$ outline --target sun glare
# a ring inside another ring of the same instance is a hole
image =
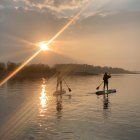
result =
[[[38,46],[39,46],[41,50],[46,51],[50,50],[50,49],[46,42],[40,42]]]

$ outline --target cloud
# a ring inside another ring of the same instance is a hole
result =
[[[111,14],[115,14],[121,11],[127,11],[134,10],[132,11],[139,10],[140,10],[140,2],[137,0],[119,0],[115,1],[113,0],[33,0],[27,1],[29,0],[23,0],[27,5],[30,9],[34,9],[44,11],[48,11],[48,10],[55,14],[56,16],[63,17],[70,17],[77,13],[79,11],[88,3],[90,3],[87,9],[84,11],[83,16],[86,17],[93,15],[98,15],[107,16]]]
[[[75,15],[82,9],[83,9],[85,5],[90,2],[90,3],[87,9],[82,13],[81,18],[86,18],[90,16],[97,15],[104,17],[105,17],[112,14],[116,14],[118,10],[118,9],[114,7],[116,6],[117,8],[118,6],[123,3],[119,0],[117,1],[119,2],[114,2],[111,0],[0,0],[0,9],[13,9],[18,10],[17,13],[20,10],[29,11],[36,11],[44,13],[48,13],[52,15],[54,15],[58,18],[70,18]],[[123,2],[126,0],[122,0]],[[112,11],[112,7],[114,8]]]
[[[101,9],[105,10],[106,5],[112,0],[1,0],[0,3],[0,5],[1,7],[18,9],[21,8],[27,11],[28,10],[32,10],[42,12],[48,12],[48,11],[56,15],[56,16],[63,17],[70,17],[74,15],[79,11],[88,3],[90,3],[86,11],[85,9],[84,15],[88,16],[99,12]]]
[[[41,7],[42,5],[42,9],[44,7],[48,7],[52,9],[55,9],[57,11],[66,10],[64,9],[69,9],[78,8],[81,4],[85,2],[87,0],[31,0],[29,1],[25,0],[25,1],[28,5],[33,6],[39,7],[39,6]]]

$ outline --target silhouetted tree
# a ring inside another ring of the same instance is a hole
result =
[[[7,62],[7,72],[10,72],[15,70],[20,64],[21,63],[16,64],[18,63],[11,62]]]
[[[4,75],[6,71],[6,67],[5,63],[2,63],[1,61],[0,66],[0,76],[3,76]]]

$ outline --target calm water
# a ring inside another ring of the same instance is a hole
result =
[[[100,83],[103,77],[99,76],[90,76],[82,77],[78,76],[66,79],[67,82],[72,90],[71,94],[67,91],[67,96],[65,95],[62,97],[57,97],[53,96],[53,91],[54,93],[56,83],[56,79],[43,80],[41,79],[30,81],[25,80],[21,81],[10,81],[2,87],[0,87],[0,140],[139,140],[140,138],[140,75],[113,75],[110,81],[110,88],[117,88],[117,93],[108,96],[108,100],[102,96],[97,97],[94,93],[96,88]],[[65,90],[67,88],[64,86]]]

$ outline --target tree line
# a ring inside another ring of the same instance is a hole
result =
[[[88,75],[103,74],[105,72],[117,74],[127,74],[134,73],[127,70],[121,69],[123,68],[118,68],[106,67],[96,66],[84,64],[58,64],[51,67],[49,65],[45,64],[30,64],[28,65],[27,65],[19,72],[14,76],[17,78],[28,78],[45,77],[49,77],[53,76],[59,71],[60,71],[67,75]],[[0,65],[0,77],[4,77],[9,74],[11,73],[19,67],[22,63],[9,62],[5,63],[1,62]]]
[[[14,77],[15,78],[33,78],[44,77],[44,76],[48,77],[53,76],[56,72],[56,68],[54,67],[49,67],[48,65],[44,64],[31,64],[27,65],[17,73]],[[8,75],[14,71],[20,66],[23,64],[21,63],[10,62],[6,63],[0,63],[0,77],[6,77],[4,76]]]

